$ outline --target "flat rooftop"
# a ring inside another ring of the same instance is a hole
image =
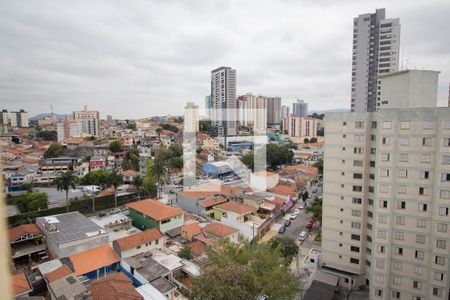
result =
[[[171,291],[176,289],[177,287],[173,284],[167,280],[161,277],[160,277],[157,279],[152,281],[150,284],[163,294],[165,294]]]
[[[80,240],[100,235],[106,235],[106,231],[85,216],[78,212],[71,212],[62,214],[44,217],[40,217],[36,219],[36,223],[48,238],[49,236],[59,244]]]
[[[154,280],[162,276],[164,276],[170,273],[170,270],[165,267],[153,259],[149,256],[146,257],[145,253],[143,253],[138,255],[124,259],[125,262],[132,267],[143,277],[149,282]]]

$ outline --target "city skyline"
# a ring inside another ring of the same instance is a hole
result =
[[[191,101],[203,106],[204,96],[208,94],[210,70],[225,65],[237,70],[237,95],[250,93],[282,97],[282,105],[289,105],[298,98],[308,101],[311,110],[318,110],[342,108],[349,109],[351,73],[351,49],[353,18],[360,14],[373,12],[377,8],[385,7],[389,16],[401,18],[402,28],[400,65],[441,71],[437,104],[444,106],[447,101],[450,67],[442,63],[450,60],[445,48],[450,42],[444,28],[450,4],[438,0],[425,7],[404,1],[393,3],[384,1],[360,3],[347,2],[318,4],[304,2],[287,4],[260,2],[256,8],[253,2],[238,3],[224,2],[199,2],[195,4],[171,3],[170,7],[160,3],[134,3],[123,7],[109,3],[90,4],[89,15],[82,15],[85,9],[56,4],[39,5],[3,2],[0,18],[4,24],[0,29],[1,34],[8,37],[1,51],[3,57],[9,57],[0,62],[1,70],[0,100],[5,108],[11,110],[21,106],[32,115],[49,111],[50,104],[56,113],[68,113],[87,103],[94,109],[118,118],[135,118],[165,114],[181,115],[186,102]],[[266,23],[259,21],[261,15],[271,16],[272,22]],[[184,25],[180,27],[172,19],[180,19]],[[124,111],[121,103],[128,104]],[[225,18],[230,22],[219,22]]]

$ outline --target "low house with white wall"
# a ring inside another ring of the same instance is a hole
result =
[[[113,248],[116,252],[122,259],[133,256],[150,251],[154,249],[159,249],[163,246],[164,242],[163,237],[161,233],[157,228],[153,228],[119,239],[115,240],[113,243]]]

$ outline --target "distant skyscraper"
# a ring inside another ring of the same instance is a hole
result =
[[[184,130],[187,132],[195,133],[195,132],[199,131],[199,123],[198,106],[191,102],[188,102],[186,106],[185,105],[184,122]]]
[[[208,119],[212,119],[212,118],[214,103],[213,103],[211,95],[209,95],[205,97],[205,106],[206,116]]]
[[[281,116],[282,120],[284,118],[288,118],[290,115],[290,110],[289,106],[287,106],[283,105],[281,108]]]
[[[211,100],[213,104],[213,113],[212,117],[213,123],[217,130],[218,136],[231,136],[236,135],[237,130],[236,125],[236,70],[229,67],[221,67],[211,71]]]
[[[70,138],[80,138],[82,134],[82,124],[75,121],[75,119],[70,119],[66,118],[62,121],[57,122],[56,126],[57,132],[57,138],[58,142],[60,142]]]
[[[87,105],[85,105],[83,111],[74,111],[73,114],[76,123],[80,123],[82,128],[82,135],[85,136],[98,136],[99,134],[99,120],[100,116],[98,111],[89,111]]]
[[[294,113],[296,117],[306,117],[308,113],[308,104],[302,100],[297,100],[297,101],[293,103],[293,115]]]
[[[17,127],[24,128],[29,127],[29,122],[28,113],[22,109],[18,110],[20,111],[14,112],[10,112],[9,115],[9,125],[12,127]]]
[[[281,121],[281,97],[268,97],[267,100],[267,124],[270,125],[279,125]]]
[[[237,113],[239,124],[244,126],[256,128],[258,131],[265,130],[267,126],[267,108],[268,98],[260,95],[258,96],[253,95],[249,93],[238,97],[237,101],[238,105]]]
[[[399,66],[400,24],[398,19],[385,19],[385,8],[377,9],[375,14],[366,13],[354,18],[353,33],[352,79],[351,92],[351,111],[357,112],[376,111],[377,105],[377,77],[382,74],[397,71]]]

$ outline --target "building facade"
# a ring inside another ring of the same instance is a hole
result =
[[[256,96],[251,94],[250,92],[245,95],[239,96],[237,100],[237,113],[239,125],[259,130],[259,131],[264,130],[267,126],[267,116],[268,98],[260,95]]]
[[[267,100],[267,124],[270,125],[280,125],[281,121],[281,97],[268,97]]]
[[[85,136],[99,136],[99,123],[100,115],[98,111],[92,111],[88,110],[88,108],[86,104],[83,111],[75,111],[73,112],[73,116],[75,120],[75,122],[81,124],[82,135]]]
[[[358,112],[375,111],[377,103],[377,79],[378,75],[384,74],[397,71],[399,67],[400,33],[400,26],[399,19],[385,19],[385,8],[377,9],[375,14],[362,14],[354,18],[353,33],[352,67],[351,100],[351,111]]]
[[[198,106],[191,102],[188,102],[185,107],[184,120],[184,132],[188,132],[193,133],[199,131],[199,117]]]
[[[212,115],[212,120],[219,136],[231,136],[236,135],[237,131],[236,118],[236,70],[229,67],[221,67],[211,71],[211,100],[213,104]]]
[[[329,113],[326,117],[327,127],[324,154],[324,179],[322,245],[323,256],[322,268],[340,276],[354,289],[362,285],[369,287],[370,299],[447,299],[450,286],[449,274],[450,220],[450,108],[400,108],[361,113]]]
[[[309,117],[297,117],[293,114],[288,120],[287,128],[289,136],[294,137],[299,137],[312,138],[317,137],[317,119]]]
[[[297,100],[297,101],[293,103],[293,114],[297,117],[306,117],[308,114],[308,104],[303,100]]]
[[[56,123],[57,134],[57,138],[58,142],[63,141],[70,138],[80,138],[82,135],[82,124],[75,121],[75,119],[68,119],[66,117],[64,121],[60,121]]]

